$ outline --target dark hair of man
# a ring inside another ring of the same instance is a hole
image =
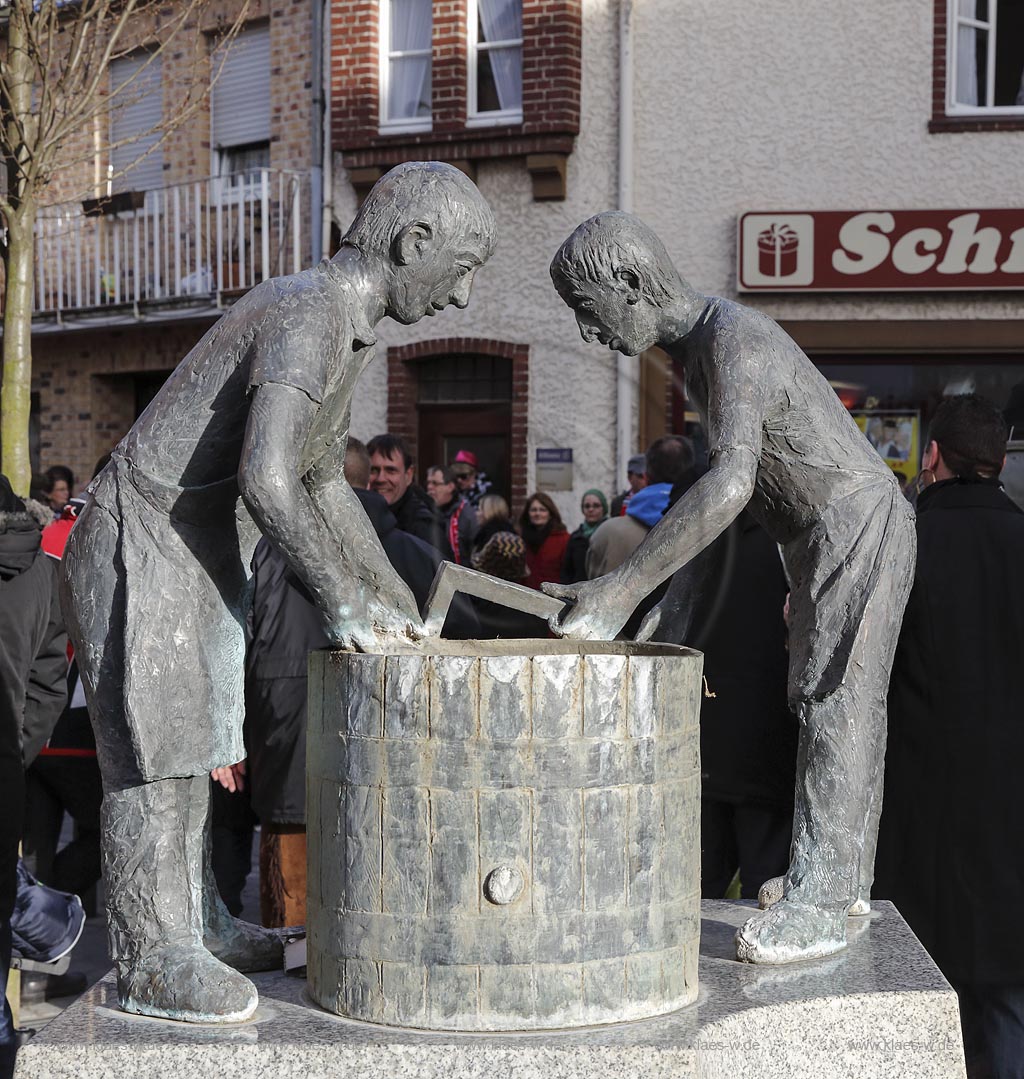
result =
[[[550,515],[550,533],[558,533],[566,530],[556,505],[549,495],[543,492],[534,492],[526,501],[520,517],[520,525],[524,528],[530,524],[529,509],[532,503],[538,502],[546,508]]]
[[[370,455],[365,444],[357,438],[349,437],[347,444],[343,468],[344,476],[351,488],[368,489],[371,469]]]
[[[113,454],[109,451],[99,458],[96,463],[91,478],[94,479],[101,473],[110,461]]]
[[[52,477],[47,473],[32,473],[30,484],[30,498],[39,501],[46,501],[48,497],[52,492],[54,484]]]
[[[931,422],[929,438],[937,443],[947,468],[960,478],[990,478],[998,476],[1002,468],[1008,435],[1006,424],[1000,412],[989,402],[976,393],[946,397],[939,405]]]
[[[397,454],[401,454],[405,470],[413,466],[414,458],[408,443],[400,436],[389,433],[384,433],[371,439],[366,447],[368,453],[371,457],[375,454],[379,454],[387,459],[391,459]]]
[[[449,467],[436,464],[430,466],[427,470],[427,477],[436,472],[441,473],[443,484],[453,484],[455,480],[453,471]]]
[[[24,503],[14,492],[9,480],[5,475],[0,474],[0,512],[9,513],[23,512],[25,508]]]
[[[59,480],[65,481],[68,487],[69,492],[73,491],[74,485],[74,478],[72,470],[66,466],[60,465],[56,465],[46,470],[46,474],[50,479],[54,483]]]
[[[647,478],[649,484],[664,483],[674,484],[679,482],[694,465],[694,453],[688,440],[682,436],[668,435],[656,440],[648,449],[646,455]]]

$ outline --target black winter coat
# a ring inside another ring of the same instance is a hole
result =
[[[389,507],[390,511],[400,530],[424,541],[437,551],[443,559],[453,560],[451,547],[448,540],[446,523],[431,497],[419,487],[411,485],[399,500]]]
[[[57,596],[56,562],[44,554],[40,546],[43,514],[9,497],[10,511],[0,511],[0,918],[8,917],[13,906],[15,870],[23,823],[24,785],[23,770],[47,740],[66,702],[67,642]]]
[[[711,696],[702,696],[700,717],[702,798],[733,803],[756,803],[786,808],[793,803],[799,723],[787,705],[788,658],[783,610],[788,589],[777,546],[747,511],[694,562],[694,572],[703,578],[693,593],[693,607],[689,615],[690,629],[684,643],[705,652],[704,673]]]
[[[565,584],[579,583],[587,580],[586,558],[589,547],[591,533],[585,533],[583,524],[571,534],[567,545],[562,567],[561,582]]]
[[[319,611],[277,550],[264,538],[258,544],[253,558],[254,594],[247,629],[245,736],[252,807],[261,820],[281,824],[305,822],[305,749],[307,669],[309,651],[329,647]],[[384,498],[373,491],[355,490],[393,567],[413,592],[422,613],[440,557],[428,544],[400,530]],[[479,636],[478,622],[467,600],[455,600],[442,634],[450,638],[467,638]]]
[[[993,481],[947,480],[927,488],[918,498],[918,564],[895,659],[888,701],[888,747],[874,896],[893,901],[953,985],[1024,983],[1024,938],[1019,927],[1024,901],[1024,801],[1020,793],[1024,753],[1024,692],[1020,673],[1024,655],[1024,514]]]

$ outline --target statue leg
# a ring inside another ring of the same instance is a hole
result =
[[[203,848],[209,804],[209,777],[203,776],[161,780],[107,793],[103,805],[104,864],[111,954],[116,964],[120,1005],[126,1012],[192,1022],[218,1023],[243,1021],[254,1012],[257,1002],[256,988],[245,978],[213,956],[203,944]]]
[[[848,911],[850,916],[863,916],[869,914],[871,910],[870,898],[874,874],[875,858],[882,805],[884,770],[884,753],[883,761],[878,768],[872,792],[859,866],[857,896]]]
[[[799,707],[801,728],[798,758],[793,853],[781,900],[749,920],[737,935],[737,955],[742,960],[758,963],[782,963],[826,955],[845,947],[847,910],[860,898],[862,879],[871,877],[885,745],[888,675],[903,607],[894,615],[889,603],[880,603],[864,617],[843,683],[824,699],[804,701]]]
[[[237,970],[251,972],[283,968],[283,941],[288,932],[269,929],[232,917],[221,897],[212,869],[210,822],[208,817],[203,846],[203,879],[202,883],[204,944],[215,957]]]

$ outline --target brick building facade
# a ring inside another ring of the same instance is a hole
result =
[[[179,46],[164,51],[149,89],[160,97],[155,107],[167,118],[181,105],[189,79],[208,84],[216,71],[221,73],[185,123],[168,131],[155,152],[121,175],[109,173],[125,155],[104,148],[90,155],[69,144],[67,157],[81,159],[75,167],[61,171],[49,187],[38,230],[36,308],[33,329],[32,468],[68,464],[82,486],[97,460],[123,436],[164,379],[229,304],[257,279],[306,267],[319,249],[322,209],[312,175],[322,151],[319,95],[313,91],[322,39],[315,43],[309,2],[252,0],[238,34],[224,50],[220,35],[242,9],[236,0],[221,0],[203,11],[200,37],[183,35]],[[88,217],[83,212],[84,199],[107,201],[139,188],[130,209]],[[110,79],[119,78],[117,63],[130,64],[154,38],[153,26],[133,27],[133,50],[111,66]],[[248,128],[238,120],[250,85],[255,113]],[[229,62],[246,63],[241,73],[220,67],[225,51]],[[109,116],[110,125],[132,121],[127,109]],[[218,135],[217,107],[232,123]],[[202,53],[196,63],[189,50],[197,39]],[[138,107],[141,91],[133,92],[131,107]]]

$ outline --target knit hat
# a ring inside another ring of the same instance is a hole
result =
[[[513,532],[503,531],[492,536],[480,551],[474,552],[472,559],[474,568],[498,578],[516,582],[520,581],[528,575],[525,544],[519,535]]]
[[[646,458],[645,454],[638,454],[629,458],[627,465],[627,474],[631,474],[642,475],[646,474]]]

